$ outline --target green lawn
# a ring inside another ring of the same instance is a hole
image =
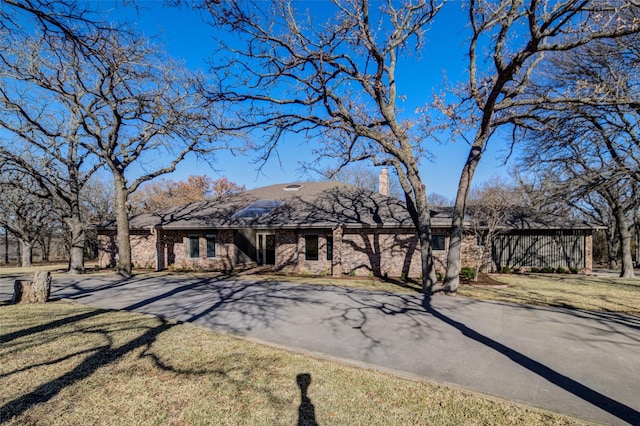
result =
[[[0,422],[15,425],[120,425],[125,424],[148,425],[164,424],[175,425],[275,425],[314,424],[299,419],[315,419],[319,425],[466,425],[511,424],[516,425],[580,424],[578,421],[514,404],[422,381],[408,380],[391,375],[274,348],[189,325],[174,323],[144,315],[101,310],[60,302],[51,302],[44,305],[0,305]],[[298,382],[304,383],[309,377],[311,381],[304,402]]]

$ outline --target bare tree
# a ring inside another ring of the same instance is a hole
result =
[[[64,55],[65,51],[78,55],[93,51],[96,32],[106,37],[120,30],[107,27],[95,12],[76,2],[61,0],[0,0],[0,77],[2,84],[0,90],[0,125],[13,137],[0,147],[0,157],[31,177],[36,185],[54,201],[58,213],[71,233],[69,272],[78,274],[84,270],[83,252],[85,241],[85,231],[79,204],[79,192],[93,172],[99,167],[99,163],[88,161],[89,152],[81,143],[82,125],[68,100],[77,94],[70,93],[71,70],[65,66],[69,55]]]
[[[633,214],[633,223],[635,238],[635,267],[638,268],[640,267],[640,205]]]
[[[453,122],[465,124],[474,133],[469,140],[470,150],[461,174],[456,199],[444,288],[445,292],[455,292],[459,285],[460,260],[464,218],[473,176],[491,137],[499,127],[507,125],[525,125],[540,104],[565,104],[569,101],[583,103],[602,103],[604,99],[558,92],[554,97],[544,93],[537,97],[526,90],[536,78],[535,71],[547,65],[546,59],[552,52],[569,52],[598,40],[610,40],[640,32],[639,6],[636,2],[618,1],[578,1],[572,0],[554,1],[518,0],[506,1],[472,0],[468,8],[469,20],[472,32],[468,47],[469,67],[469,80],[461,94],[463,100],[457,108],[446,110]],[[610,104],[629,103],[630,99],[616,97],[605,100]]]
[[[10,77],[19,81],[12,97],[4,90],[5,100],[13,116],[5,119],[4,125],[30,144],[38,153],[63,165],[68,179],[63,185],[64,190],[71,191],[74,210],[80,211],[78,194],[92,172],[103,165],[111,172],[114,182],[119,254],[118,271],[124,275],[130,275],[132,269],[128,219],[129,207],[127,198],[142,183],[173,170],[191,152],[209,152],[217,131],[212,119],[214,111],[209,102],[200,95],[201,78],[164,55],[146,39],[131,32],[98,29],[83,35],[83,43],[90,44],[90,48],[80,49],[65,38],[47,37],[36,39],[27,37],[26,56],[16,52],[4,61],[8,66],[19,64],[18,71],[27,72],[21,81],[17,71]],[[26,94],[32,85],[46,95],[46,103],[25,109],[19,95]],[[73,248],[82,251],[84,243],[74,243]],[[63,194],[59,184],[52,193]],[[85,168],[83,173],[78,169],[82,164]]]
[[[430,206],[435,207],[447,207],[452,205],[453,201],[441,194],[437,193],[430,193],[427,197],[428,202]]]
[[[505,183],[502,179],[494,178],[471,190],[469,201],[469,213],[468,217],[471,223],[471,230],[477,242],[475,255],[476,259],[474,278],[476,282],[479,272],[490,265],[491,261],[493,238],[504,227],[507,220],[513,213],[515,208],[519,207],[518,197],[514,197],[516,190],[510,185]]]
[[[633,236],[633,214],[640,205],[638,186],[640,182],[640,105],[637,101],[640,91],[640,81],[637,77],[640,70],[639,35],[634,34],[612,40],[600,40],[561,55],[550,55],[548,68],[537,84],[530,87],[528,92],[553,98],[555,102],[543,103],[535,108],[535,119],[528,119],[521,136],[528,141],[528,161],[545,161],[571,190],[574,204],[586,203],[601,219],[610,219],[614,225],[608,237],[610,265],[617,259],[619,243],[622,257],[622,277],[634,276],[631,243]],[[566,87],[566,78],[577,83]],[[587,98],[597,102],[574,101]],[[568,175],[573,181],[570,186],[566,181]]]
[[[19,38],[5,38],[1,45],[0,79],[2,83],[0,90],[0,127],[14,137],[0,148],[0,158],[13,167],[31,176],[39,191],[43,191],[54,202],[57,211],[70,232],[71,240],[69,273],[81,273],[84,269],[85,228],[80,207],[80,191],[92,174],[101,164],[90,159],[90,151],[83,146],[81,136],[83,123],[66,101],[78,95],[69,93],[70,72],[64,72],[66,61],[65,56],[53,54],[56,50],[49,44],[51,39],[39,38]]]
[[[423,142],[429,135],[416,119],[401,119],[396,69],[407,54],[421,51],[424,32],[443,4],[435,0],[406,1],[399,5],[389,0],[372,6],[368,0],[338,0],[331,4],[331,17],[321,22],[316,17],[298,10],[289,2],[279,1],[268,4],[251,1],[210,4],[209,10],[218,28],[233,34],[233,44],[223,44],[212,60],[212,74],[219,79],[211,97],[231,104],[226,111],[237,113],[231,128],[240,130],[255,129],[265,132],[267,136],[256,148],[260,149],[265,159],[277,152],[278,142],[288,133],[298,133],[321,141],[313,158],[331,158],[336,164],[335,171],[352,162],[367,160],[378,166],[392,166],[395,170],[420,242],[423,286],[428,295],[437,281],[431,253],[431,230],[426,188],[417,165],[425,153]]]
[[[610,218],[615,225],[616,238],[608,237],[610,244],[610,257],[614,251],[617,258],[616,240],[619,241],[622,254],[622,264],[621,277],[634,277],[631,245],[633,224],[629,217],[640,205],[640,193],[637,182],[630,175],[622,176],[620,168],[609,154],[607,146],[600,138],[600,132],[585,132],[584,123],[579,114],[570,116],[557,116],[546,121],[544,128],[527,131],[527,149],[523,160],[531,167],[544,167],[547,173],[553,176],[556,182],[556,196],[564,197],[566,201],[586,213],[590,210],[593,217]],[[607,208],[603,211],[600,201],[606,203]]]
[[[83,58],[78,67],[82,72],[77,84],[92,87],[90,92],[93,97],[90,109],[78,104],[85,117],[85,131],[91,142],[88,147],[107,167],[112,173],[114,182],[119,256],[118,271],[124,275],[130,275],[132,270],[128,214],[130,209],[128,198],[142,183],[175,170],[176,166],[190,153],[198,154],[209,153],[214,149],[220,149],[218,128],[213,119],[215,112],[214,106],[201,95],[201,78],[166,57],[159,56],[154,48],[145,40],[139,38],[120,37],[97,40],[100,48],[88,58]],[[142,167],[143,172],[131,178],[131,166]],[[95,82],[95,75],[100,79]]]
[[[33,248],[55,218],[53,205],[49,202],[45,194],[27,190],[31,187],[37,186],[30,176],[3,167],[1,172],[0,185],[2,192],[0,199],[0,226],[17,238],[20,244],[21,257],[20,261],[21,267],[31,267],[33,260]]]
[[[78,2],[71,0],[0,0],[0,31],[24,35],[35,28],[45,37],[63,38],[72,43],[80,50],[91,50],[91,41],[85,37],[85,31],[90,30],[103,30],[109,28],[100,17],[98,12],[88,8],[86,3]]]

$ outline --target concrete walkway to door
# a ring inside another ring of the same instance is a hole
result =
[[[54,276],[52,297],[71,299],[91,306],[142,312],[197,324],[218,330],[368,366],[446,383],[584,419],[609,424],[640,424],[640,317],[554,308],[545,308],[440,296],[425,301],[420,295],[390,293],[350,288],[299,285],[222,277],[151,274],[126,280],[111,276]],[[0,282],[0,299],[10,299],[14,277],[1,277]]]

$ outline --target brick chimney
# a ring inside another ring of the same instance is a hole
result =
[[[389,176],[387,168],[382,168],[382,169],[379,175],[379,193],[384,196],[389,196]]]

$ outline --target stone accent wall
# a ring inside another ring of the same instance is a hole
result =
[[[101,268],[114,267],[117,261],[117,255],[118,249],[116,231],[110,231],[108,232],[104,232],[98,235],[98,264]]]
[[[208,271],[232,271],[235,263],[235,252],[234,235],[233,230],[220,230],[216,232],[168,232],[164,233],[162,241],[163,241],[162,250],[167,261],[167,267],[174,267],[180,269],[190,269]],[[190,235],[199,237],[199,258],[189,258],[188,243]],[[207,258],[207,235],[216,235],[216,256],[212,258]]]
[[[276,240],[277,248],[276,255],[277,269],[281,271],[301,274],[324,275],[332,275],[332,261],[327,258],[327,237],[333,235],[332,231],[328,229],[324,230],[318,229],[316,230],[280,231],[276,234]],[[306,251],[305,240],[306,235],[318,235],[318,260],[307,260],[305,256]],[[279,247],[281,241],[283,246]]]
[[[421,267],[419,245],[417,237],[413,234],[408,234],[401,230],[372,230],[368,229],[356,230],[346,229],[342,237],[341,253],[342,273],[347,274],[361,276],[373,275],[378,276],[392,276],[419,277],[421,273]]]
[[[477,239],[475,234],[464,234],[461,244],[461,267],[463,268],[467,267],[476,268],[478,260],[483,261],[480,269],[481,272],[487,272],[491,264],[490,247],[485,248],[486,251],[483,256],[483,247],[477,245]],[[481,257],[485,257],[484,261]]]
[[[339,277],[343,274],[342,261],[342,253],[344,228],[338,225],[333,231],[333,250],[332,273],[332,277]]]
[[[275,240],[276,248],[275,257],[276,263],[275,268],[279,271],[292,273],[297,272],[299,259],[298,252],[298,232],[293,230],[278,230],[275,234]]]
[[[422,271],[419,240],[416,235],[402,229],[386,230],[376,230],[365,229],[361,230],[345,230],[341,250],[342,273],[363,276],[371,275],[382,276],[420,278]],[[475,266],[477,249],[474,236],[464,236],[462,244],[461,263],[463,267],[468,266]],[[446,259],[449,242],[449,238],[445,230],[434,229],[432,234],[445,235],[445,250],[432,250],[436,273],[444,273],[446,266]]]
[[[150,268],[157,269],[156,242],[156,235],[151,234],[150,232],[142,233],[132,231],[130,237],[133,268]]]
[[[593,269],[593,233],[588,233],[585,237],[585,266],[584,270],[578,272],[583,273],[588,275],[592,273]]]
[[[133,268],[157,268],[156,257],[156,236],[148,231],[141,231],[131,230],[130,235]],[[114,267],[118,260],[118,246],[117,235],[115,231],[109,231],[98,236],[98,263],[101,268]]]

